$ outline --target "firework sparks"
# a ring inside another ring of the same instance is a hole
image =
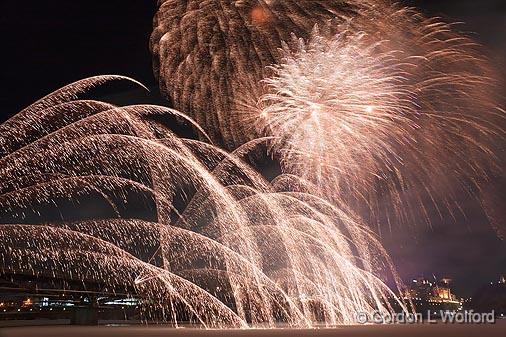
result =
[[[487,172],[494,164],[493,140],[505,135],[501,126],[505,113],[497,105],[495,83],[486,60],[478,54],[474,42],[451,31],[450,26],[434,20],[425,19],[413,11],[393,7],[385,19],[371,20],[372,24],[356,19],[342,26],[339,34],[329,38],[324,37],[315,30],[310,40],[295,39],[285,46],[281,63],[272,67],[274,75],[264,80],[267,89],[255,105],[249,104],[243,117],[250,122],[255,121],[260,134],[274,136],[272,151],[281,158],[284,170],[302,177],[314,185],[313,191],[353,210],[368,210],[374,220],[391,216],[401,221],[417,219],[410,212],[424,215],[430,207],[453,209],[453,195],[461,191],[473,194],[479,187],[479,180],[487,178]],[[387,198],[388,212],[381,211],[379,201]],[[402,195],[406,190],[417,195],[411,201]],[[404,28],[397,27],[400,21]]]
[[[429,212],[455,212],[454,196],[463,193],[475,195],[490,168],[494,169],[494,152],[490,144],[504,135],[504,111],[498,107],[493,73],[476,43],[454,31],[452,26],[387,1],[268,1],[208,1],[205,6],[198,6],[192,0],[180,1],[167,0],[162,2],[156,17],[151,46],[161,89],[181,111],[190,115],[208,132],[213,140],[231,149],[261,136],[273,136],[272,153],[282,161],[284,172],[295,174],[313,184],[312,191],[364,217],[369,224],[379,226],[392,223],[429,222]],[[317,24],[319,32],[312,32]]]
[[[169,97],[175,108],[190,116],[208,132],[213,141],[228,148],[233,149],[259,136],[250,126],[241,119],[242,101],[249,96],[257,97],[259,82],[270,75],[269,65],[279,63],[282,57],[278,49],[284,41],[290,40],[293,33],[301,37],[308,37],[315,23],[332,33],[337,28],[336,23],[346,22],[351,17],[360,16],[370,8],[375,8],[385,1],[348,0],[344,1],[312,0],[292,1],[260,0],[222,1],[214,0],[203,2],[199,0],[162,0],[154,21],[154,28],[151,38],[151,47],[155,68],[155,73],[158,77],[161,91]]]
[[[74,96],[57,92],[23,111],[4,124],[1,139],[3,155],[0,159],[0,216],[4,225],[0,226],[0,268],[4,273],[100,283],[112,291],[119,289],[142,296],[150,306],[145,316],[178,323],[183,320],[211,327],[276,326],[280,321],[296,327],[353,323],[355,311],[391,310],[389,299],[393,294],[377,276],[381,269],[396,275],[387,255],[373,234],[344,211],[315,196],[285,191],[282,176],[272,185],[239,158],[255,147],[247,145],[230,154],[208,143],[178,137],[149,117],[158,114],[172,114],[188,123],[194,123],[176,111],[161,107],[143,105],[118,107],[95,101],[73,101]],[[62,208],[79,209],[92,199],[110,211],[95,218],[92,213],[77,218]],[[117,78],[89,78],[63,89],[65,93],[82,91],[95,83]],[[138,220],[139,215],[127,212],[133,203],[151,210],[151,220]],[[50,210],[56,206],[57,216]]]
[[[93,282],[140,295],[155,307],[162,320],[195,322],[207,327],[275,327],[279,321],[297,327],[354,323],[356,312],[392,311],[389,300],[396,297],[378,276],[384,271],[397,280],[390,259],[359,214],[365,208],[376,214],[384,197],[400,219],[416,209],[426,210],[427,202],[444,205],[451,202],[450,188],[456,182],[478,186],[475,177],[486,177],[487,168],[482,164],[494,156],[489,140],[505,133],[495,121],[504,119],[504,112],[495,105],[491,72],[473,43],[436,20],[428,20],[414,11],[391,6],[388,1],[185,1],[161,0],[151,44],[162,91],[170,97],[178,110],[146,105],[119,107],[92,100],[78,100],[76,95],[102,82],[126,78],[111,76],[84,79],[40,100],[0,126],[0,270],[7,273]],[[270,183],[241,159],[263,141],[269,141],[272,152],[282,160],[283,173]],[[201,140],[179,138],[152,116],[169,114],[197,129]],[[70,210],[81,209],[90,199],[101,204],[105,214],[69,217]],[[230,153],[202,140],[210,139],[236,151]],[[415,189],[417,197],[406,202],[403,192]],[[129,209],[145,207],[143,219]],[[441,184],[436,191],[432,183],[436,175]],[[403,310],[409,310],[403,302],[396,300]]]

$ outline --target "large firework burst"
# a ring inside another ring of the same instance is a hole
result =
[[[279,62],[283,56],[279,49],[283,41],[289,40],[292,34],[302,37],[308,37],[315,24],[331,33],[337,28],[337,24],[361,15],[369,9],[380,5],[384,1],[359,1],[355,0],[339,1],[315,0],[290,1],[270,0],[213,0],[209,1],[191,0],[164,0],[159,2],[159,9],[154,21],[154,30],[151,37],[151,44],[156,74],[160,83],[161,91],[167,95],[177,109],[189,115],[206,130],[214,141],[231,149],[259,136],[241,120],[241,102],[247,97],[258,98],[260,81],[272,73],[268,67]]]
[[[504,111],[498,107],[493,72],[475,42],[454,31],[452,26],[387,1],[205,1],[161,1],[151,41],[160,87],[180,110],[194,117],[217,142],[233,148],[260,136],[273,136],[272,153],[281,160],[285,172],[295,174],[307,180],[313,192],[322,195],[357,213],[367,214],[368,221],[387,223],[393,217],[397,220],[430,219],[429,212],[456,211],[454,195],[460,193],[476,195],[494,162],[493,141],[503,135]]]
[[[306,178],[318,192],[355,210],[367,209],[377,214],[379,201],[387,197],[386,206],[394,212],[385,212],[403,219],[413,219],[410,213],[421,214],[428,220],[428,208],[455,209],[452,203],[456,192],[475,194],[495,163],[493,143],[504,136],[504,111],[497,106],[497,87],[487,60],[479,54],[477,44],[453,32],[449,25],[422,16],[413,10],[389,7],[382,12],[388,14],[384,19],[375,11],[340,26],[340,33],[330,38],[323,37],[315,30],[310,40],[295,39],[283,49],[284,57],[281,63],[272,67],[275,75],[264,80],[268,90],[259,100],[254,113],[245,117],[255,119],[263,133],[274,136],[272,148],[281,158],[285,170]],[[407,199],[404,194],[407,190],[413,197]]]

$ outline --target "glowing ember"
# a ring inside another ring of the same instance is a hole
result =
[[[260,6],[257,6],[252,9],[251,14],[251,19],[253,23],[258,24],[264,24],[268,22],[269,20],[269,15],[266,11],[265,9]]]

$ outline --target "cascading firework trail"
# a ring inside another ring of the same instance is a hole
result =
[[[42,277],[102,285],[104,291],[133,293],[144,299],[146,318],[200,324],[205,327],[274,327],[280,322],[296,327],[353,323],[355,312],[390,311],[394,295],[378,276],[385,271],[397,281],[387,254],[370,231],[350,215],[317,196],[286,189],[287,183],[297,178],[282,175],[270,184],[241,159],[260,141],[252,142],[230,154],[208,143],[180,138],[153,118],[157,115],[171,115],[185,123],[194,123],[177,111],[162,107],[145,105],[118,107],[92,100],[76,100],[77,94],[105,81],[126,79],[118,76],[103,76],[83,80],[65,87],[34,104],[1,125],[0,202],[2,225],[0,229],[0,269],[4,274]],[[82,209],[89,203],[103,211],[98,215]],[[399,300],[399,306],[409,309]]]

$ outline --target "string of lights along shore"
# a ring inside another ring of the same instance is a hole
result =
[[[124,82],[135,88],[144,88],[137,80],[113,74],[86,78],[59,89],[19,112],[0,126],[0,272],[15,277],[40,279],[70,289],[135,298],[143,320],[196,325],[206,328],[326,327],[356,323],[356,314],[414,312],[413,299],[399,294],[407,293],[377,232],[395,226],[402,231],[415,219],[430,225],[430,208],[442,213],[454,210],[459,194],[468,194],[480,201],[481,184],[493,173],[502,171],[494,143],[505,136],[505,112],[501,106],[497,75],[477,43],[444,22],[388,0],[233,0],[160,0],[150,41],[155,73],[161,91],[172,107],[142,104],[121,106],[90,98],[88,93],[109,82]],[[279,174],[268,179],[258,166],[266,157],[280,164]],[[173,126],[190,128],[195,136],[181,136]],[[168,117],[174,125],[161,122]]]

